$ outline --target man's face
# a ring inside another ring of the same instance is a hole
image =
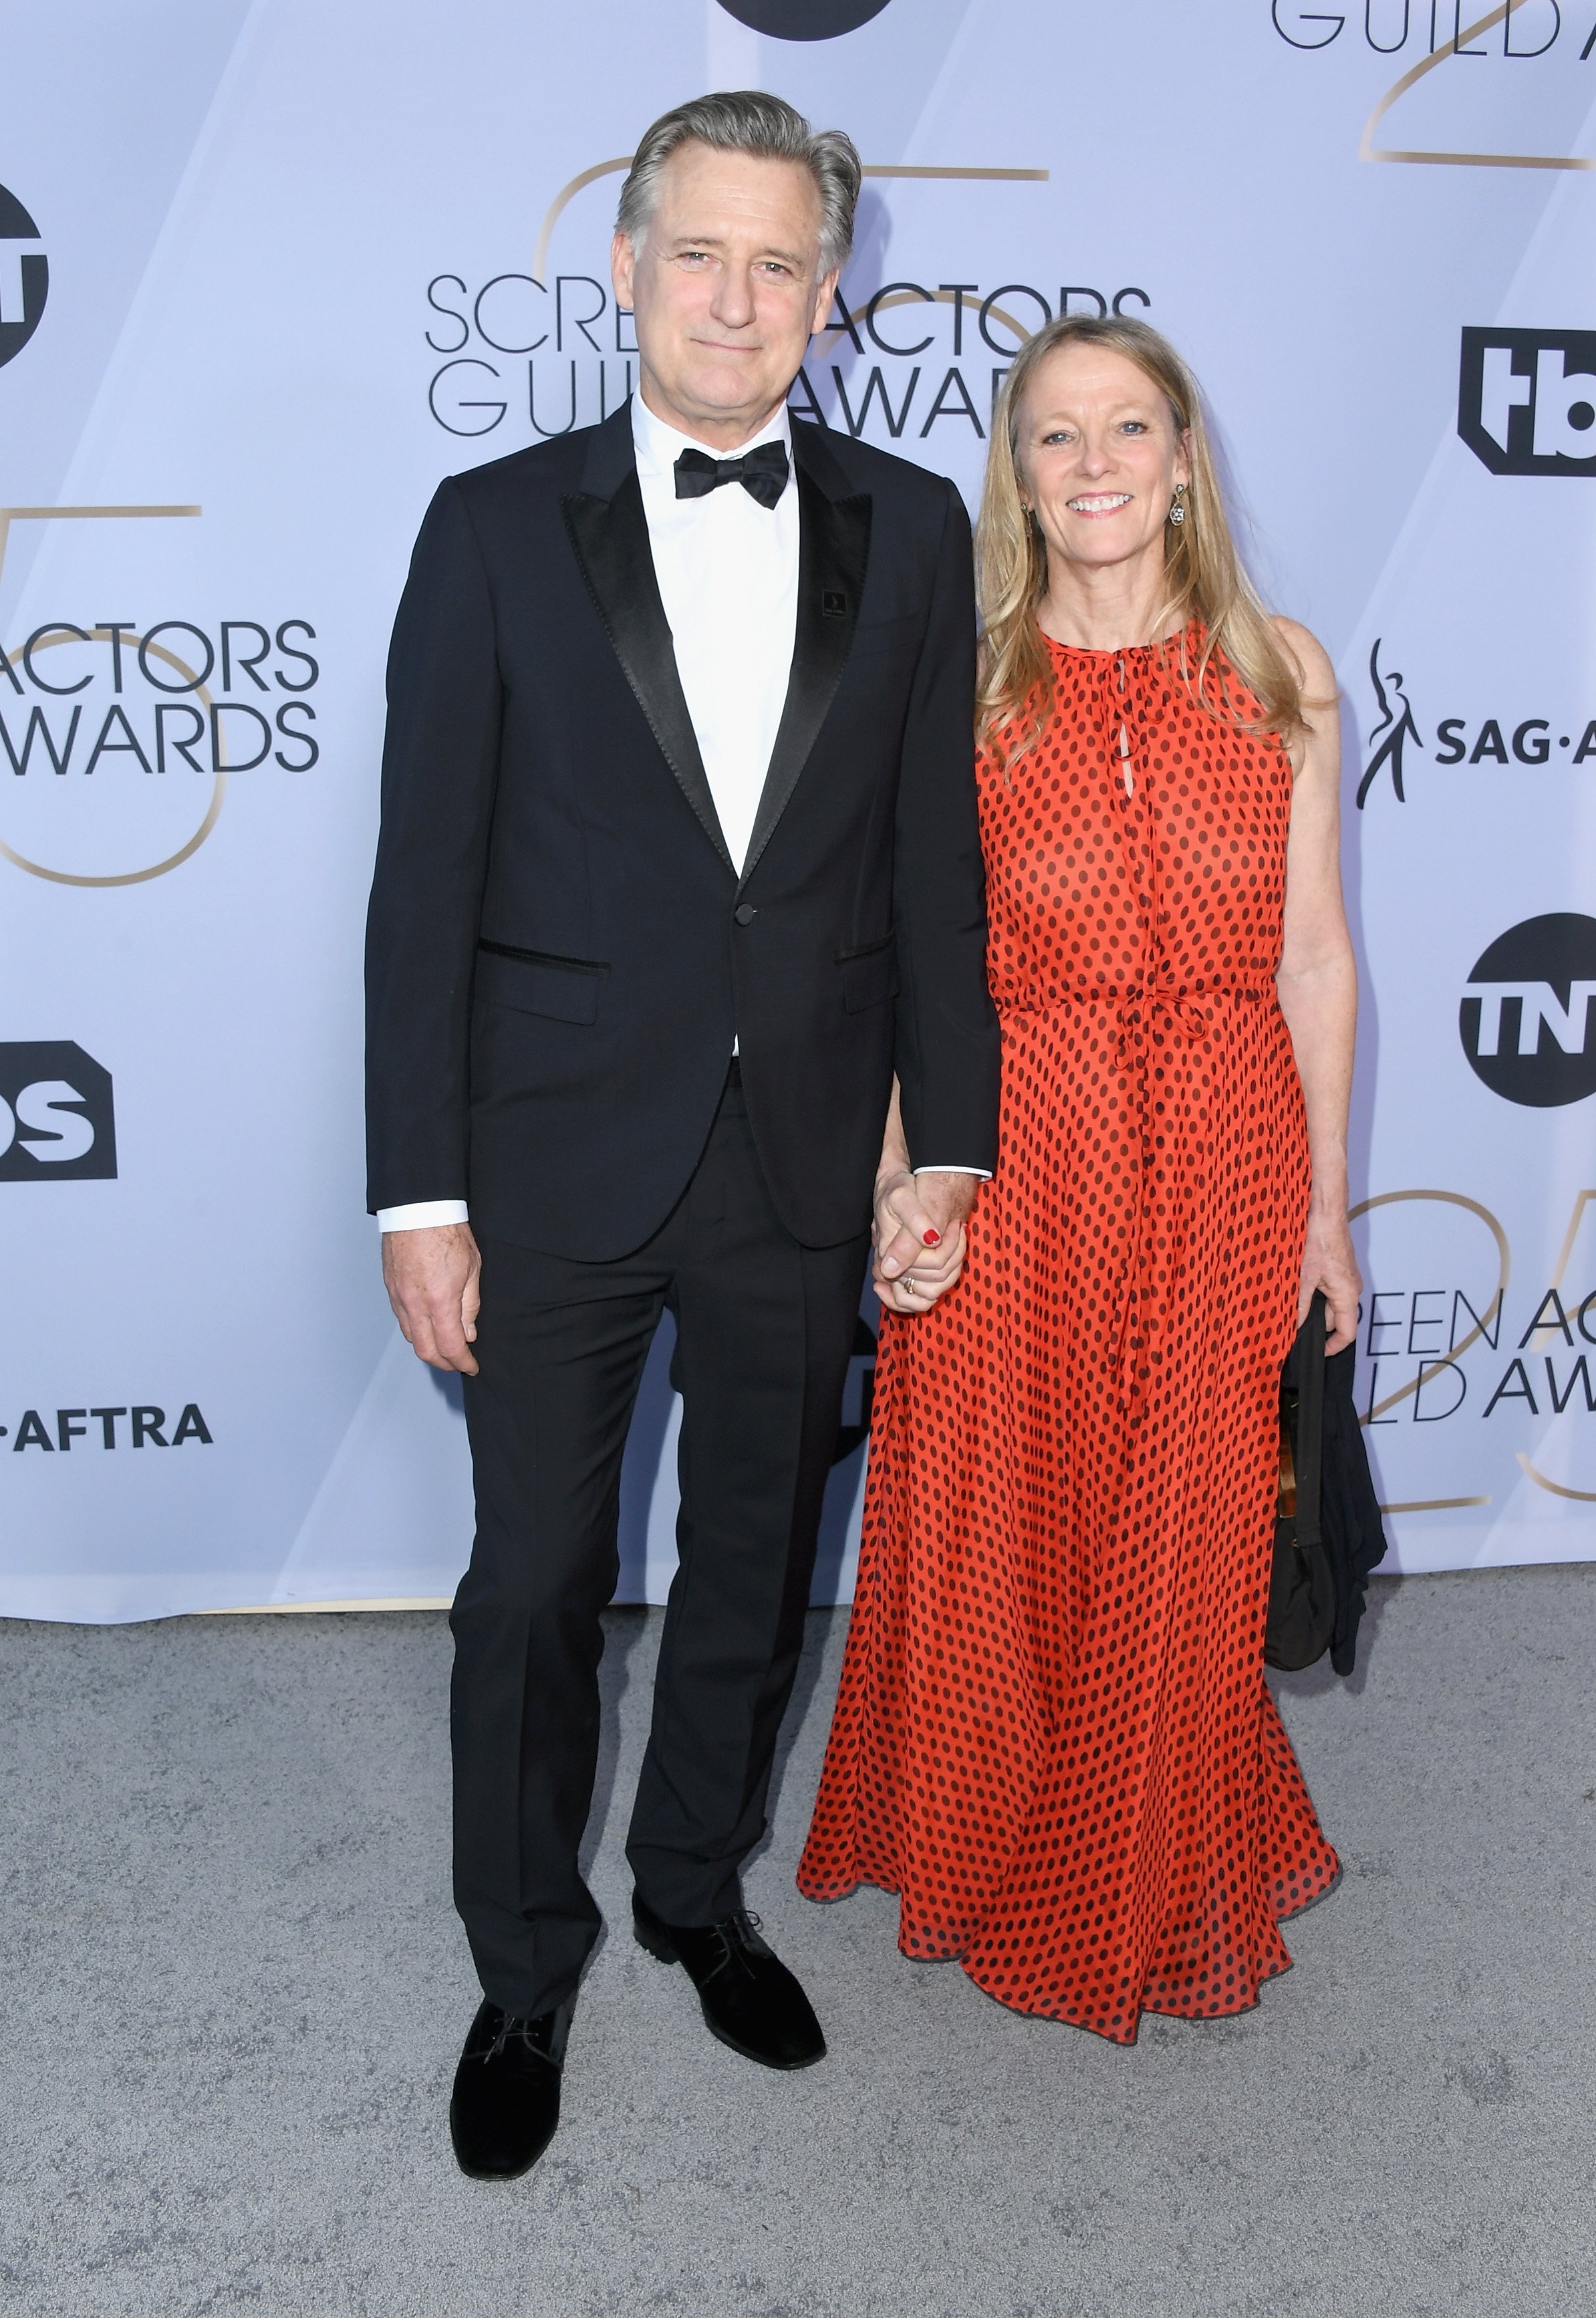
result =
[[[731,449],[749,438],[783,401],[803,360],[810,336],[828,317],[838,274],[818,273],[821,205],[811,175],[802,163],[725,153],[693,141],[678,148],[662,170],[656,209],[635,254],[625,236],[617,232],[612,248],[612,274],[619,303],[633,309],[645,402],[667,421],[722,448]]]

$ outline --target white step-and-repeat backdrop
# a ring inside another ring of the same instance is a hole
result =
[[[0,1352],[0,1613],[95,1621],[274,1603],[446,1598],[470,1549],[469,1482],[458,1396],[414,1361],[390,1322],[362,1190],[360,941],[374,831],[385,637],[416,525],[439,476],[613,411],[636,373],[605,261],[623,156],[656,112],[704,86],[765,85],[854,134],[870,166],[857,250],[794,400],[976,490],[996,385],[1022,334],[1061,309],[1143,314],[1186,349],[1207,387],[1260,580],[1332,651],[1346,690],[1348,888],[1366,990],[1353,1157],[1368,1273],[1358,1388],[1403,1569],[1589,1557],[1596,1549],[1596,283],[1594,0],[1287,5],[1287,0],[614,0],[581,11],[542,1],[150,0],[140,8],[8,11],[0,103],[0,1207],[6,1324]],[[659,1599],[672,1563],[674,1406],[658,1345],[626,1470],[623,1597]],[[821,1564],[820,1595],[847,1594],[870,1339],[862,1329]]]

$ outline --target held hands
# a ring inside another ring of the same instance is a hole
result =
[[[884,1153],[875,1188],[873,1285],[881,1302],[894,1312],[909,1315],[923,1312],[956,1283],[963,1271],[966,1250],[964,1220],[973,1206],[980,1179],[965,1174],[929,1172],[916,1177],[908,1168],[906,1153]]]
[[[1298,1327],[1306,1317],[1314,1292],[1322,1290],[1326,1298],[1327,1354],[1337,1353],[1355,1340],[1363,1284],[1344,1210],[1338,1214],[1322,1215],[1310,1208],[1299,1290]]]
[[[474,1376],[480,1366],[471,1350],[480,1303],[480,1255],[469,1225],[453,1224],[382,1235],[383,1281],[401,1331],[420,1359],[439,1369]]]

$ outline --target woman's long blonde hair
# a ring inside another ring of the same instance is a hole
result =
[[[1052,667],[1036,622],[1047,585],[1047,553],[1042,531],[1024,506],[1018,466],[1018,432],[1027,391],[1042,364],[1061,349],[1077,345],[1106,346],[1131,360],[1161,392],[1188,448],[1189,476],[1184,522],[1164,525],[1166,595],[1152,630],[1179,642],[1181,677],[1195,700],[1222,721],[1275,734],[1286,744],[1306,730],[1301,678],[1240,561],[1226,517],[1196,381],[1176,349],[1151,326],[1132,318],[1073,316],[1045,325],[1027,341],[1009,370],[993,421],[982,506],[975,531],[978,598],[982,632],[977,698],[977,738],[1011,761],[1036,741],[1052,706]],[[1263,713],[1250,725],[1224,682],[1224,663],[1250,687]],[[1192,619],[1201,620],[1206,633],[1196,667],[1188,666],[1184,633]],[[1000,729],[1024,719],[1010,745],[999,745]]]

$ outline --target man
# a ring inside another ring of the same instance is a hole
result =
[[[711,2031],[753,2061],[798,2068],[826,2049],[809,2000],[744,1912],[738,1870],[762,1832],[774,1745],[793,1679],[867,1248],[873,1181],[895,1071],[912,1163],[884,1190],[892,1266],[956,1263],[978,1176],[996,1164],[997,1030],[984,981],[984,910],[971,749],[973,625],[968,524],[953,487],[905,463],[788,418],[786,397],[848,251],[860,167],[852,146],[768,95],[740,93],[685,104],[647,132],[623,186],[612,258],[617,300],[635,311],[641,395],[614,418],[444,482],[424,523],[392,642],[382,822],[368,936],[370,1188],[394,1311],[421,1358],[463,1373],[479,1531],[454,1608],[455,1893],[485,1993],[456,2076],[450,2123],[461,2167],[482,2179],[525,2172],[553,2134],[570,2010],[600,1920],[577,1866],[596,1767],[602,1612],[614,1589],[619,1465],[645,1355],[664,1308],[675,1315],[683,1410],[679,1545],[629,1844],[637,1939],[693,1978]]]

